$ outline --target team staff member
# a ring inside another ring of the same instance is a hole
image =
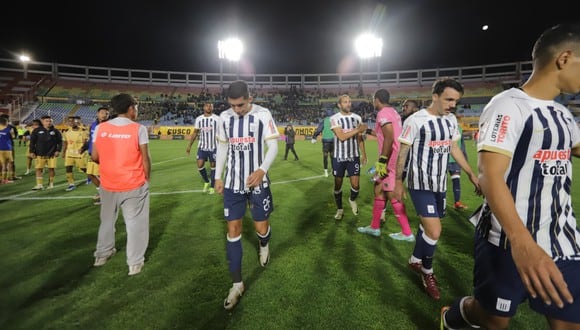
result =
[[[43,190],[43,171],[44,167],[48,167],[49,179],[48,189],[54,188],[55,169],[57,164],[57,158],[62,149],[62,135],[60,131],[53,126],[53,121],[50,115],[46,115],[41,117],[42,126],[37,128],[31,133],[30,148],[30,154],[33,159],[35,159],[36,179],[36,184],[31,190]]]
[[[99,163],[101,190],[100,224],[96,249],[94,266],[102,266],[116,253],[115,244],[115,224],[121,208],[126,227],[127,237],[126,250],[130,276],[140,273],[144,264],[144,255],[148,246],[149,238],[149,209],[150,203],[149,184],[151,165],[148,144],[149,142],[147,128],[135,121],[138,114],[138,105],[136,100],[128,94],[118,94],[111,99],[111,105],[117,117],[98,125],[94,131],[92,157],[93,161]]]

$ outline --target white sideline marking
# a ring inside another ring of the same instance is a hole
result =
[[[30,197],[23,197],[30,194],[37,193],[37,191],[28,191],[21,194],[8,197],[0,197],[0,201],[3,200],[55,200],[78,199],[85,199],[90,198],[92,199],[93,195],[87,196],[62,196]],[[316,176],[313,176],[283,181],[278,181],[270,183],[273,185],[286,184],[290,183],[303,181],[307,181],[324,177],[324,175],[320,175]],[[150,192],[150,195],[173,195],[180,194],[197,193],[201,193],[203,190],[184,190],[182,191],[156,192]],[[156,163],[151,165],[155,165],[163,163],[169,162],[180,159],[187,158],[185,157],[181,157],[174,159]],[[69,184],[56,185],[52,190],[54,190],[61,186],[64,187]],[[84,182],[87,180],[82,180],[78,182]]]

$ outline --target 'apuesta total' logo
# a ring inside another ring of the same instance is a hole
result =
[[[539,150],[533,155],[533,159],[537,160],[540,164],[541,169],[543,176],[566,176],[568,172],[568,167],[569,161],[571,157],[571,148],[566,150]]]

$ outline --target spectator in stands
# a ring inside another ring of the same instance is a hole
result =
[[[90,181],[94,184],[97,190],[97,194],[93,197],[94,205],[101,205],[100,189],[99,168],[99,164],[92,160],[91,153],[92,155],[93,145],[94,132],[96,129],[97,125],[108,120],[109,118],[109,109],[106,107],[100,107],[97,111],[97,117],[95,121],[91,124],[89,131],[89,138],[83,147],[82,154],[85,150],[89,152],[88,153],[89,158],[87,164],[87,176]]]
[[[479,120],[481,131],[478,146],[478,159],[480,182],[486,200],[473,218],[477,225],[474,243],[474,264],[473,295],[458,298],[452,305],[441,309],[441,329],[454,329],[480,327],[486,329],[507,329],[519,306],[524,303],[536,312],[545,316],[547,325],[536,324],[538,328],[564,329],[580,329],[580,231],[573,207],[572,157],[580,158],[580,133],[569,110],[554,99],[561,93],[571,94],[580,92],[580,22],[570,23],[557,25],[544,31],[535,43],[532,52],[532,74],[521,87],[508,89],[493,97],[484,109]]]
[[[149,211],[150,201],[149,186],[151,163],[148,145],[149,139],[146,127],[136,122],[138,111],[137,101],[131,96],[127,94],[118,94],[112,98],[110,103],[117,117],[96,126],[93,138],[92,160],[99,164],[101,196],[100,224],[96,249],[94,266],[103,266],[116,253],[115,244],[115,224],[121,208],[126,227],[127,237],[126,261],[129,268],[129,276],[139,274],[144,266],[145,254],[149,241]]]
[[[287,160],[288,152],[291,150],[295,158],[295,161],[298,161],[299,159],[295,150],[295,137],[296,133],[292,125],[288,124],[285,128],[284,132],[285,136],[286,147],[285,151],[284,160]]]
[[[82,155],[83,147],[88,140],[89,134],[85,128],[80,126],[80,117],[76,116],[72,116],[68,118],[69,127],[70,128],[63,133],[63,148],[62,157],[65,161],[65,168],[68,185],[65,191],[71,191],[76,188],[74,179],[73,166],[75,166],[83,172],[86,173],[87,162],[86,158]]]
[[[44,189],[43,184],[43,171],[46,166],[48,168],[49,178],[48,190],[54,188],[55,171],[57,164],[57,158],[62,149],[62,145],[63,141],[61,132],[53,126],[53,121],[50,115],[43,115],[41,119],[42,126],[35,129],[31,134],[29,150],[32,158],[35,159],[36,179],[36,184],[31,190],[40,190]]]
[[[197,169],[204,182],[203,192],[207,192],[210,194],[214,194],[216,157],[216,135],[219,121],[219,117],[213,113],[214,107],[212,102],[207,102],[203,104],[203,114],[197,117],[196,118],[192,135],[186,150],[187,155],[190,156],[191,148],[195,140],[199,137],[197,153]],[[210,162],[210,175],[208,179],[205,163]]]

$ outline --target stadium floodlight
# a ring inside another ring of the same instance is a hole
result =
[[[243,52],[243,45],[240,39],[234,38],[228,38],[230,39],[222,40],[218,41],[218,55],[220,59],[226,59],[232,61],[239,61]]]
[[[382,39],[370,33],[363,33],[355,39],[355,49],[360,59],[359,84],[362,89],[363,77],[362,71],[363,64],[363,60],[368,59],[381,57],[382,53],[383,43]],[[377,86],[381,85],[380,84],[380,60],[377,61]]]
[[[24,54],[21,54],[19,57],[19,59],[21,62],[23,66],[24,79],[27,79],[27,70],[28,62],[32,61],[31,60],[31,59],[28,55]]]
[[[226,59],[233,62],[236,62],[236,69],[238,64],[237,63],[240,59],[243,52],[243,44],[240,39],[234,38],[230,38],[218,41],[218,54],[220,70],[220,86],[223,87],[223,61]],[[235,70],[238,71],[238,69]]]
[[[365,33],[357,37],[355,41],[355,48],[360,59],[364,59],[368,58],[381,57],[382,53],[383,42],[381,38],[375,36],[369,33]]]

